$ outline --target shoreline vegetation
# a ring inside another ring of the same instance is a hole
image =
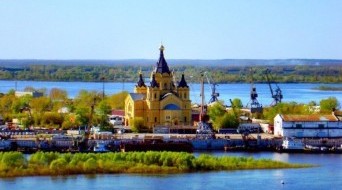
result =
[[[153,174],[168,174],[196,172],[219,171],[242,170],[267,169],[302,168],[312,167],[312,165],[304,164],[295,164],[276,161],[268,159],[255,159],[251,157],[233,157],[229,156],[217,157],[206,154],[195,157],[193,154],[181,152],[159,152],[147,151],[149,152],[105,153],[98,154],[90,153],[78,153],[74,154],[68,153],[44,152],[39,152],[32,154],[29,158],[18,152],[0,152],[0,178],[11,177],[36,176],[51,176],[64,175],[87,174],[112,174],[125,173],[144,174],[148,173]]]
[[[328,91],[342,91],[342,87],[337,87],[327,86],[321,85],[321,86],[313,88],[313,90]]]
[[[248,64],[240,65],[229,65],[219,64],[206,66],[200,64],[192,65],[183,63],[183,65],[171,65],[175,73],[176,80],[181,78],[181,74],[184,74],[188,82],[195,83],[201,81],[199,73],[204,72],[208,72],[215,83],[250,83],[250,68],[253,67],[253,79],[255,83],[266,83],[265,70],[268,69],[271,71],[271,81],[275,81],[279,83],[338,83],[342,82],[342,72],[340,64],[334,65],[278,65],[252,65]],[[53,62],[51,63],[47,62],[46,65],[41,65],[34,62],[15,66],[4,62],[0,67],[0,80],[36,81],[52,81],[75,82],[136,82],[139,76],[138,72],[142,72],[144,78],[148,78],[152,70],[153,63],[146,65],[133,64],[129,65],[122,64],[114,65],[101,65],[100,63],[92,65],[57,65]]]

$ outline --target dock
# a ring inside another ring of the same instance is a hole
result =
[[[0,140],[0,151],[19,151],[29,153],[40,151],[73,152],[71,153],[82,152],[95,152],[94,147],[99,143],[103,144],[108,150],[113,152],[120,151],[146,151],[150,150],[159,151],[184,151],[188,152],[197,151],[209,151],[213,150],[224,151],[278,151],[284,139],[275,137],[271,134],[264,133],[256,134],[249,134],[247,137],[240,134],[215,134],[214,138],[200,138],[195,134],[166,134],[144,133],[134,134],[136,133],[129,133],[105,135],[92,135],[87,139],[79,135],[66,135],[56,134],[43,136],[39,134],[29,134],[14,134]],[[342,142],[342,138],[326,139],[318,139],[306,138],[302,140],[305,145],[316,147],[325,147],[329,149],[337,148],[341,147]]]

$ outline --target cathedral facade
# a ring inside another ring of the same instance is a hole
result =
[[[134,93],[130,93],[125,100],[125,125],[129,125],[129,120],[141,117],[144,121],[144,126],[151,128],[159,126],[170,126],[191,125],[191,108],[190,91],[183,73],[181,79],[177,84],[174,80],[174,73],[170,71],[167,63],[164,57],[164,47],[162,44],[159,49],[160,51],[160,56],[155,68],[151,73],[149,85],[146,85],[142,73],[139,73],[139,79],[134,89]]]

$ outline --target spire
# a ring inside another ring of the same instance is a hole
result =
[[[181,80],[178,85],[178,87],[187,87],[188,88],[187,82],[185,81],[184,74],[182,74],[182,76]]]
[[[161,45],[159,49],[160,51],[160,56],[158,61],[157,64],[155,72],[158,73],[162,73],[160,74],[166,73],[170,74],[170,71],[166,61],[164,57],[164,52],[163,54],[164,49],[165,49],[163,45]]]
[[[150,85],[153,89],[155,87],[159,87],[159,86],[155,79],[155,74],[153,74],[152,77],[152,82],[151,80]]]
[[[141,71],[139,73],[139,81],[137,82],[137,86],[140,87],[146,87],[146,86],[143,79]]]

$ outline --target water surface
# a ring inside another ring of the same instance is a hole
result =
[[[258,159],[264,158],[295,163],[307,163],[317,165],[317,167],[296,169],[251,170],[235,171],[225,171],[182,174],[162,175],[144,175],[128,174],[98,175],[88,176],[80,175],[61,177],[25,177],[0,180],[0,189],[18,189],[51,190],[64,188],[62,190],[73,189],[81,190],[90,189],[138,189],[155,190],[176,189],[189,190],[212,189],[285,189],[293,190],[298,189],[339,189],[342,185],[342,154],[294,154],[265,152],[259,153],[248,153],[240,152],[236,153],[214,152],[208,153],[218,156],[228,155],[237,156],[251,156]],[[195,153],[196,156],[204,153]],[[280,183],[284,180],[284,184]]]
[[[323,85],[327,85],[342,88],[342,84],[328,84],[306,83],[285,83],[279,85],[284,96],[283,101],[288,102],[294,101],[300,103],[307,103],[311,101],[316,101],[318,104],[320,100],[333,96],[337,98],[342,103],[342,91],[326,91],[314,90],[314,88]],[[103,88],[103,83],[99,82],[60,82],[38,81],[0,81],[0,92],[5,93],[12,89],[18,88],[16,90],[22,91],[28,86],[38,89],[44,88],[48,91],[53,88],[58,88],[66,90],[71,98],[76,97],[80,90],[92,90],[102,92]],[[220,93],[219,99],[224,101],[228,105],[230,105],[229,99],[240,98],[244,105],[248,104],[250,97],[250,91],[251,85],[246,83],[238,84],[235,83],[231,84],[219,84],[216,91]],[[109,82],[104,84],[105,94],[110,95],[125,90],[129,92],[133,92],[136,83],[121,83]],[[258,99],[262,105],[267,106],[273,102],[268,84],[255,84],[258,94],[259,94]],[[190,90],[190,96],[193,103],[201,103],[200,90],[200,85],[196,83],[188,83]],[[209,101],[211,92],[210,88],[206,83],[205,88],[205,97],[206,101]]]

